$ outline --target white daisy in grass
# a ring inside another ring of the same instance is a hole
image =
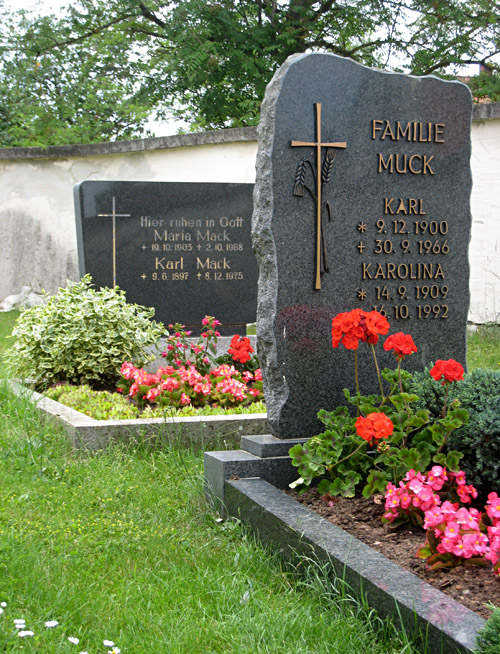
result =
[[[112,647],[116,644],[113,641],[109,640],[103,640],[103,645],[107,647]]]
[[[3,602],[0,602],[0,607],[5,608],[7,607],[7,603],[5,601],[1,601]]]
[[[56,620],[50,620],[45,622],[45,627],[49,628],[53,628],[59,625],[58,621]]]
[[[115,646],[110,650],[108,650],[108,654],[120,654],[120,650],[119,648]]]
[[[68,641],[73,644],[75,644],[75,645],[79,643],[79,639],[75,637],[68,637]]]
[[[16,629],[24,629],[26,625],[24,619],[15,619],[14,621],[14,625]]]
[[[30,630],[24,630],[18,632],[18,636],[21,637],[21,638],[34,636],[34,632]]]

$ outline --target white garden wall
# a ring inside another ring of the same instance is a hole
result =
[[[0,150],[0,301],[27,286],[38,292],[43,289],[53,293],[69,279],[78,279],[77,252],[73,197],[73,185],[84,180],[145,181],[253,182],[255,178],[255,160],[257,149],[256,128],[246,128],[159,138],[90,145],[52,147],[45,150],[38,148],[17,148]],[[471,284],[470,322],[480,323],[498,321],[500,314],[500,103],[475,107],[472,129],[472,168],[473,178],[472,201],[473,228],[470,248]]]

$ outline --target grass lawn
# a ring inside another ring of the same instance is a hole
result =
[[[50,653],[113,652],[113,647],[102,643],[110,640],[125,654],[165,653],[310,654],[398,654],[414,652],[409,644],[389,625],[379,620],[372,611],[350,602],[329,583],[322,572],[313,566],[307,580],[284,568],[277,557],[262,548],[236,520],[220,521],[203,500],[202,451],[173,446],[159,450],[116,446],[92,455],[72,451],[63,432],[40,416],[30,404],[10,394],[5,382],[0,382],[0,622],[0,652]],[[0,314],[0,351],[12,326],[12,314]],[[24,626],[16,631],[14,619],[25,619]],[[44,622],[56,620],[59,625],[47,628]],[[78,645],[67,638],[79,638]]]
[[[372,611],[350,602],[325,581],[325,575],[313,566],[307,580],[284,568],[276,556],[263,549],[237,521],[220,521],[203,500],[202,452],[173,445],[162,450],[116,446],[92,455],[72,451],[63,432],[40,416],[30,404],[10,394],[4,381],[0,383],[0,604],[0,651],[45,654],[68,652],[94,654],[114,651],[104,640],[113,641],[123,654],[157,653],[306,654],[409,654],[415,650],[389,625],[380,621]],[[469,354],[479,366],[500,362],[500,340],[498,330],[492,335],[475,334],[470,340]],[[13,314],[0,314],[0,352],[13,323]],[[25,619],[25,626],[17,632],[13,620]],[[60,623],[51,629],[44,624],[53,619]],[[35,635],[18,636],[24,630]],[[76,645],[67,637],[80,639]]]

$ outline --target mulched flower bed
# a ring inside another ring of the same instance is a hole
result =
[[[485,567],[463,565],[449,570],[427,571],[424,560],[418,559],[415,554],[419,545],[424,542],[425,534],[415,527],[404,525],[397,529],[392,529],[380,521],[385,506],[383,498],[367,499],[360,497],[348,499],[338,497],[332,507],[322,501],[315,489],[311,489],[299,496],[295,491],[286,491],[286,493],[334,524],[340,527],[377,551],[486,619],[490,617],[491,611],[486,605],[487,601],[500,607],[500,579],[492,573],[491,566]]]

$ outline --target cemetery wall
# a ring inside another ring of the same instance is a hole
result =
[[[78,279],[77,251],[73,194],[73,185],[88,180],[251,183],[255,181],[256,128],[245,128],[102,144],[33,148],[0,149],[0,242],[3,246],[0,261],[0,301],[28,287],[38,293],[42,288],[53,293],[69,279]],[[471,202],[473,220],[470,252],[471,274],[471,300],[469,321],[479,323],[498,321],[500,317],[500,103],[474,106],[472,130],[472,165],[473,184]]]

